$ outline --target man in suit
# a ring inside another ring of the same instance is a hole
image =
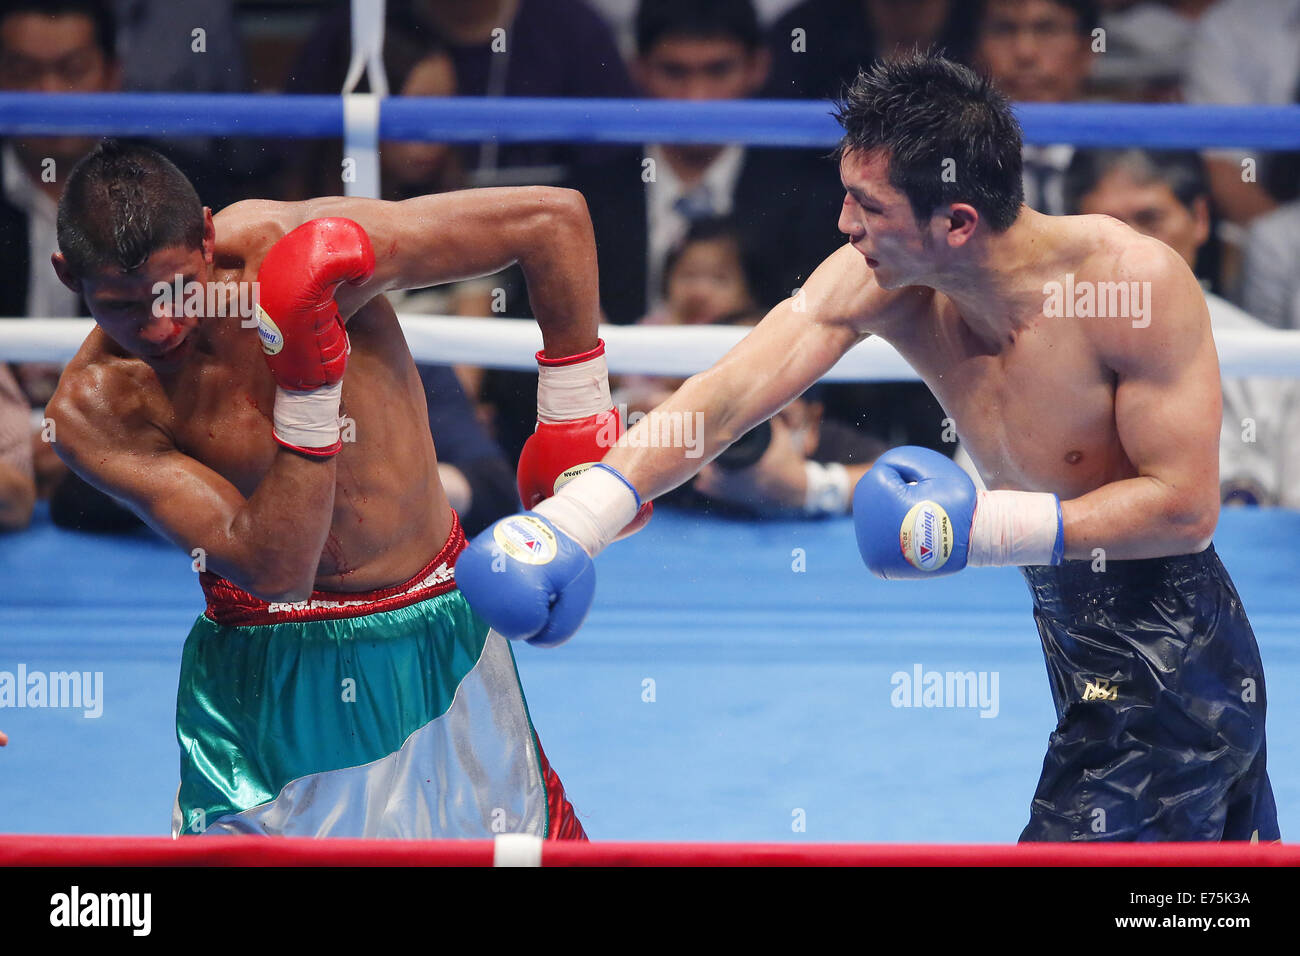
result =
[[[570,184],[585,194],[592,213],[601,264],[601,300],[608,319],[618,323],[636,322],[660,302],[665,257],[696,219],[730,215],[753,244],[764,280],[756,295],[765,305],[788,296],[842,239],[827,224],[827,216],[842,202],[829,162],[818,152],[745,148],[735,144],[664,144],[650,144],[576,171]],[[637,52],[632,73],[645,96],[661,99],[694,100],[742,99],[755,95],[766,81],[769,59],[752,0],[723,0],[701,5],[688,0],[660,0],[641,4],[636,17]]]

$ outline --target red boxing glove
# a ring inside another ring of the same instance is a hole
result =
[[[360,284],[373,276],[375,261],[368,235],[356,222],[336,217],[312,220],[291,231],[271,248],[258,270],[258,331],[265,358],[278,385],[274,418],[274,436],[281,445],[309,454],[328,457],[340,450],[338,413],[343,376],[351,346],[333,294],[340,283]]]
[[[548,359],[539,351],[538,421],[535,432],[526,442],[520,456],[517,473],[519,495],[525,508],[530,510],[541,501],[552,496],[566,483],[602,459],[617,442],[624,430],[623,422],[611,399],[603,340],[591,351],[560,359]],[[640,508],[635,517],[619,534],[618,539],[634,533],[648,522],[654,505],[647,501]]]

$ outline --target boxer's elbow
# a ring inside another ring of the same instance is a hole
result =
[[[577,190],[559,187],[528,187],[528,203],[533,212],[529,219],[532,234],[551,248],[567,254],[575,244],[595,244],[590,215],[584,196]]]
[[[1199,553],[1207,548],[1211,542],[1216,529],[1219,515],[1219,501],[1217,495],[1211,497],[1202,495],[1197,497],[1180,496],[1173,499],[1166,510],[1165,515],[1167,534],[1171,547],[1171,554]]]
[[[313,592],[315,569],[293,568],[283,564],[261,561],[248,568],[243,577],[243,581],[232,579],[237,584],[255,596],[270,603],[291,603],[307,599]]]

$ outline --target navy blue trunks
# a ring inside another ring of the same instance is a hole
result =
[[[1145,560],[1108,561],[1103,572],[1087,560],[1021,568],[1029,584],[1058,719],[1021,841],[1199,841],[1280,839],[1274,800],[1266,769],[1264,676],[1256,640],[1234,586],[1212,546],[1200,553]]]

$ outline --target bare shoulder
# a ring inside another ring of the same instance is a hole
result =
[[[305,203],[251,199],[238,202],[226,207],[214,216],[217,245],[216,254],[219,265],[229,268],[236,268],[243,265],[250,269],[255,269],[275,242],[304,221]]]
[[[151,447],[163,447],[167,441],[164,426],[168,404],[151,370],[142,361],[122,354],[97,327],[66,367],[55,392],[47,406],[47,416],[53,421],[55,430],[54,449],[62,460],[83,476],[96,474],[102,457],[113,451],[128,451]]]
[[[1111,367],[1120,370],[1135,363],[1143,365],[1189,354],[1211,338],[1208,310],[1201,287],[1186,262],[1167,245],[1107,216],[1078,217],[1094,221],[1083,224],[1094,233],[1079,276],[1094,283],[1098,318],[1081,320],[1090,340]],[[1104,314],[1100,311],[1104,304],[1109,310]]]
[[[808,311],[831,323],[851,326],[858,334],[882,334],[889,338],[891,332],[914,327],[917,319],[935,308],[934,290],[912,286],[895,289],[886,289],[880,286],[861,254],[847,243],[821,263],[810,277],[802,290]]]

